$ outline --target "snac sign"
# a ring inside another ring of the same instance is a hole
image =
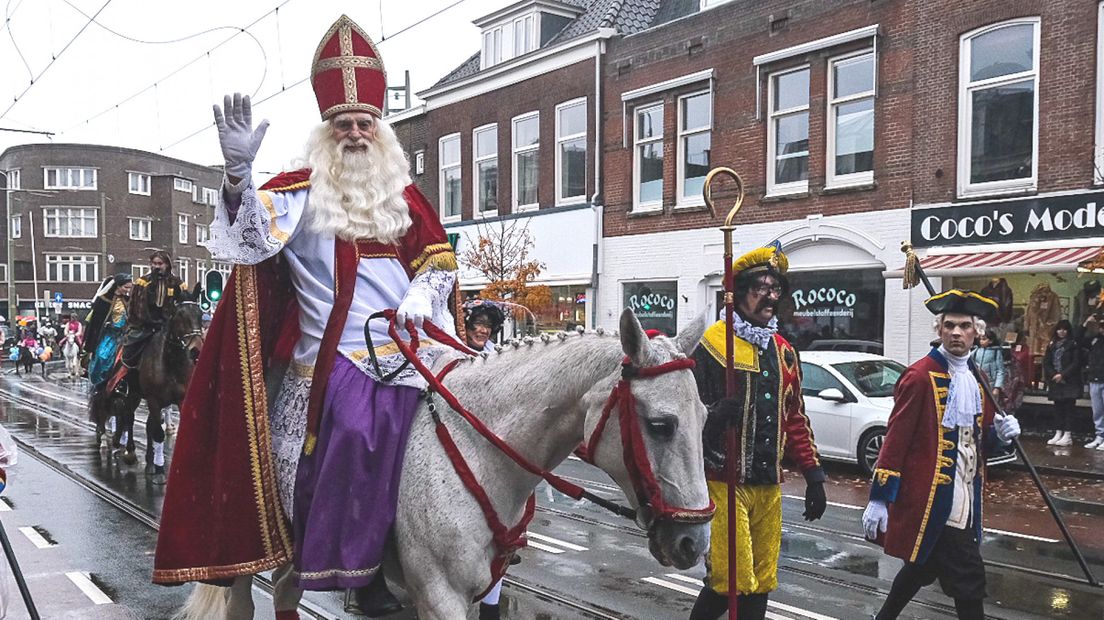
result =
[[[1104,236],[1104,192],[1087,193],[994,202],[956,204],[951,206],[913,209],[911,219],[912,244],[917,247],[968,245],[1027,241],[1068,239]]]

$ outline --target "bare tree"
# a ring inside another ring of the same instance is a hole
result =
[[[552,298],[549,286],[533,284],[545,266],[540,261],[530,258],[529,254],[534,244],[528,225],[528,220],[512,219],[477,225],[477,239],[468,236],[469,248],[459,256],[462,263],[486,277],[490,281],[481,293],[480,298],[495,301],[507,301],[524,306],[535,314],[550,306]],[[516,318],[524,318],[524,312],[516,310]]]

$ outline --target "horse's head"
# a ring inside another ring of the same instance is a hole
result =
[[[198,360],[199,354],[204,342],[204,336],[202,326],[202,311],[198,303],[191,301],[186,301],[179,304],[169,321],[167,335],[168,340],[171,345],[185,350],[189,359],[193,363]]]
[[[636,509],[638,524],[648,531],[651,553],[661,564],[686,569],[696,564],[709,545],[709,521],[713,512],[704,477],[702,432],[707,412],[700,400],[688,357],[705,331],[704,316],[695,321],[674,340],[661,336],[650,339],[631,310],[624,310],[620,320],[620,338],[625,358],[620,380],[610,395],[607,383],[601,383],[588,393],[586,430],[588,456],[617,482]]]

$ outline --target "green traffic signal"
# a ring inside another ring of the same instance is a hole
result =
[[[223,277],[220,272],[211,270],[207,272],[205,276],[205,283],[204,296],[208,302],[216,302],[221,298],[223,291]]]

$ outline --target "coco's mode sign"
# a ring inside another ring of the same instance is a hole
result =
[[[947,246],[1026,241],[1065,239],[1104,236],[1104,192],[1089,193],[999,202],[975,203],[946,207],[913,209],[911,218],[912,242],[915,247]]]

